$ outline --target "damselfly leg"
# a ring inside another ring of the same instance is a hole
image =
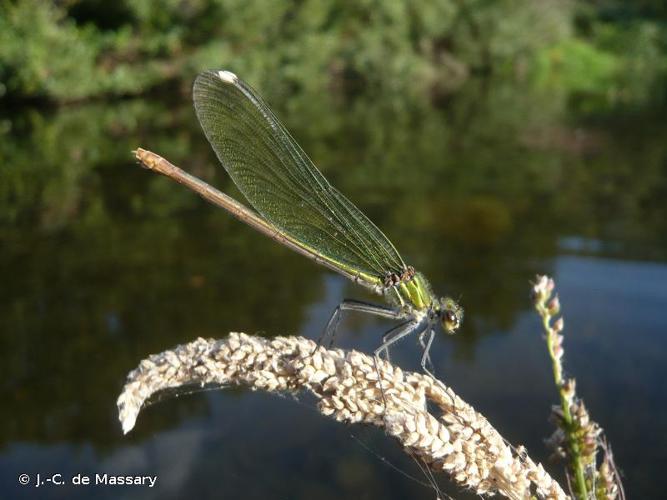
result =
[[[333,346],[338,327],[341,319],[343,311],[356,311],[390,319],[399,319],[403,317],[403,313],[399,310],[355,300],[345,299],[336,307],[329,320],[325,328],[323,333],[318,341],[317,346],[323,345],[325,341],[329,341],[327,347]]]
[[[383,336],[383,343],[374,351],[374,355],[378,358],[383,351],[385,352],[385,358],[388,359],[389,348],[390,346],[406,336],[416,332],[421,333],[421,330],[427,328],[427,323],[421,321],[409,320],[393,328]]]
[[[422,329],[428,327],[423,321],[408,320],[389,330],[383,337],[383,344],[374,351],[373,361],[374,361],[376,371],[378,375],[378,380],[382,399],[385,409],[387,405],[383,386],[382,385],[380,372],[378,364],[378,359],[384,350],[387,361],[388,359],[390,346],[401,339],[415,332],[419,332]]]
[[[421,361],[421,366],[425,373],[429,375],[434,378],[436,378],[433,372],[434,370],[432,361],[430,355],[430,351],[431,347],[435,334],[435,330],[431,327],[422,331],[419,336],[419,341],[421,346],[423,350]],[[425,341],[423,340],[426,335],[429,338]]]

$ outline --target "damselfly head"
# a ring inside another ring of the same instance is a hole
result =
[[[449,334],[454,334],[461,324],[463,319],[463,308],[454,300],[448,297],[444,297],[440,299],[440,305],[439,314],[443,329]]]

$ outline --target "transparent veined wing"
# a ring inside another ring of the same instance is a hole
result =
[[[389,273],[401,274],[407,267],[390,241],[359,209],[327,181],[258,94],[247,84],[228,71],[206,71],[198,76],[194,85],[193,98],[197,116],[205,134],[226,171],[253,208],[276,228],[314,253],[333,263],[342,270],[377,284]]]

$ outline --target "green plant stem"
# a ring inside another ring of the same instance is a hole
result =
[[[561,406],[563,413],[563,419],[565,423],[569,452],[570,465],[575,479],[575,493],[579,499],[588,500],[588,494],[579,446],[575,433],[575,424],[570,409],[570,405],[564,389],[564,383],[562,375],[562,369],[553,349],[554,344],[553,339],[554,332],[551,327],[550,322],[551,316],[548,310],[543,304],[538,304],[538,311],[542,319],[543,327],[549,338],[547,342],[548,349],[552,364],[554,380],[559,392]]]

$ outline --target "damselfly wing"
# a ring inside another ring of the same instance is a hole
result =
[[[345,299],[335,310],[325,330],[325,336],[333,338],[342,310],[354,310],[400,320],[400,324],[385,335],[382,344],[375,352],[388,354],[388,346],[409,334],[417,333],[423,348],[422,366],[428,373],[429,353],[436,323],[440,323],[447,333],[454,333],[462,319],[462,308],[451,298],[436,298],[424,276],[405,263],[389,239],[350,201],[328,182],[259,95],[246,83],[229,71],[206,71],[198,76],[194,84],[193,97],[196,114],[204,132],[219,160],[250,205],[251,209],[184,172],[153,153],[139,149],[136,156],[150,169],[161,162],[179,181],[268,236],[385,297],[389,307]]]

